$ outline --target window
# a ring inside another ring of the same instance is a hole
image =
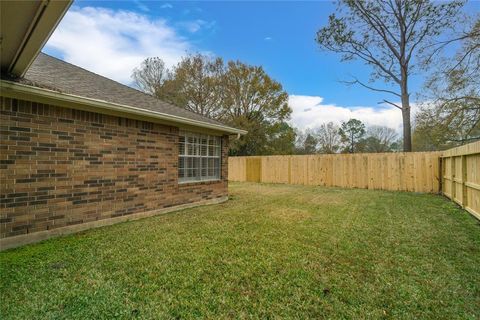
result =
[[[201,181],[208,180],[216,180],[220,179],[221,163],[221,137],[181,131],[179,135],[179,159],[178,172],[179,182]]]

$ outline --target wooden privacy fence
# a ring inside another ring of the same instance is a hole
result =
[[[229,180],[234,181],[241,181],[330,186],[353,188],[413,191],[420,192],[440,192],[440,169],[439,164],[440,152],[419,152],[415,153],[346,154],[321,155],[229,157]]]
[[[229,180],[234,181],[241,181],[329,186],[372,189],[437,193],[441,192],[461,205],[475,216],[480,218],[480,141],[471,144],[441,152],[384,153],[376,154],[344,154],[322,155],[269,156],[235,157],[229,157]]]
[[[449,198],[456,202],[480,220],[480,141],[466,145],[445,151],[442,155],[442,193]]]

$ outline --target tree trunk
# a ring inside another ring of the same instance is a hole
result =
[[[412,152],[411,131],[410,108],[408,86],[408,66],[404,64],[403,65],[404,61],[402,60],[403,67],[401,69],[401,96],[402,108],[403,130],[403,140],[404,152]]]
[[[402,92],[402,108],[403,130],[403,146],[404,152],[411,152],[412,150],[411,135],[411,129],[410,110],[409,97],[408,93],[403,94],[405,93]]]

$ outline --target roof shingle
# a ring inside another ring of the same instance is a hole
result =
[[[43,53],[40,53],[30,67],[25,76],[23,81],[35,86],[57,91],[62,93],[75,95],[79,96],[138,108],[149,111],[159,112],[192,120],[200,121],[205,123],[224,126],[225,125],[217,121],[192,112],[157,99],[152,96],[107,78],[86,70]]]

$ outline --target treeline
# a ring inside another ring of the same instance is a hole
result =
[[[370,81],[364,82],[357,78],[349,82],[386,95],[382,103],[398,108],[403,120],[403,131],[400,138],[393,129],[375,126],[367,127],[358,120],[352,119],[338,126],[332,123],[324,124],[319,128],[302,132],[292,127],[288,122],[292,111],[288,103],[288,96],[281,84],[270,77],[262,67],[250,65],[239,61],[225,61],[220,58],[200,54],[185,56],[175,67],[167,68],[161,58],[149,58],[133,71],[132,78],[140,89],[160,99],[235,127],[247,130],[248,134],[232,141],[230,155],[265,155],[307,153],[425,151],[446,149],[480,139],[480,20],[478,16],[465,16],[461,11],[464,1],[439,2],[421,1],[397,1],[394,7],[390,1],[372,1],[368,2],[343,0],[338,2],[342,15],[331,14],[327,25],[318,31],[316,40],[322,49],[340,54],[343,60],[357,59],[365,62],[371,68]],[[416,97],[420,109],[411,120],[409,78],[412,73],[420,74],[427,80]],[[382,81],[390,85],[385,88],[372,87]],[[452,44],[457,44],[455,55],[449,54]],[[393,86],[395,90],[387,89]]]
[[[287,123],[292,111],[288,104],[288,95],[279,83],[272,79],[261,67],[248,65],[238,61],[230,61],[226,63],[221,59],[200,54],[185,56],[177,65],[169,69],[160,58],[148,58],[132,74],[132,78],[140,89],[158,98],[194,112],[223,122],[233,126],[247,130],[248,134],[232,141],[230,155],[268,155],[355,152],[383,152],[400,151],[401,143],[396,132],[390,128],[379,126],[367,127],[360,120],[352,119],[338,126],[331,122],[316,129],[303,132]]]
[[[314,154],[319,153],[323,154],[344,153],[368,153],[397,152],[402,151],[402,141],[394,129],[384,126],[367,126],[359,120],[355,119],[350,119],[339,126],[332,122],[326,123],[315,129],[309,129],[297,132],[296,144],[292,154]]]
[[[288,104],[288,95],[283,89],[281,84],[268,76],[262,67],[249,65],[238,61],[230,61],[226,63],[220,58],[215,58],[205,55],[197,54],[184,57],[177,65],[170,69],[166,67],[161,58],[147,58],[132,74],[135,84],[142,90],[160,99],[186,109],[241,129],[247,130],[248,134],[237,139],[232,139],[230,150],[231,155],[284,154],[290,152],[295,140],[295,131],[287,122],[292,111]]]

